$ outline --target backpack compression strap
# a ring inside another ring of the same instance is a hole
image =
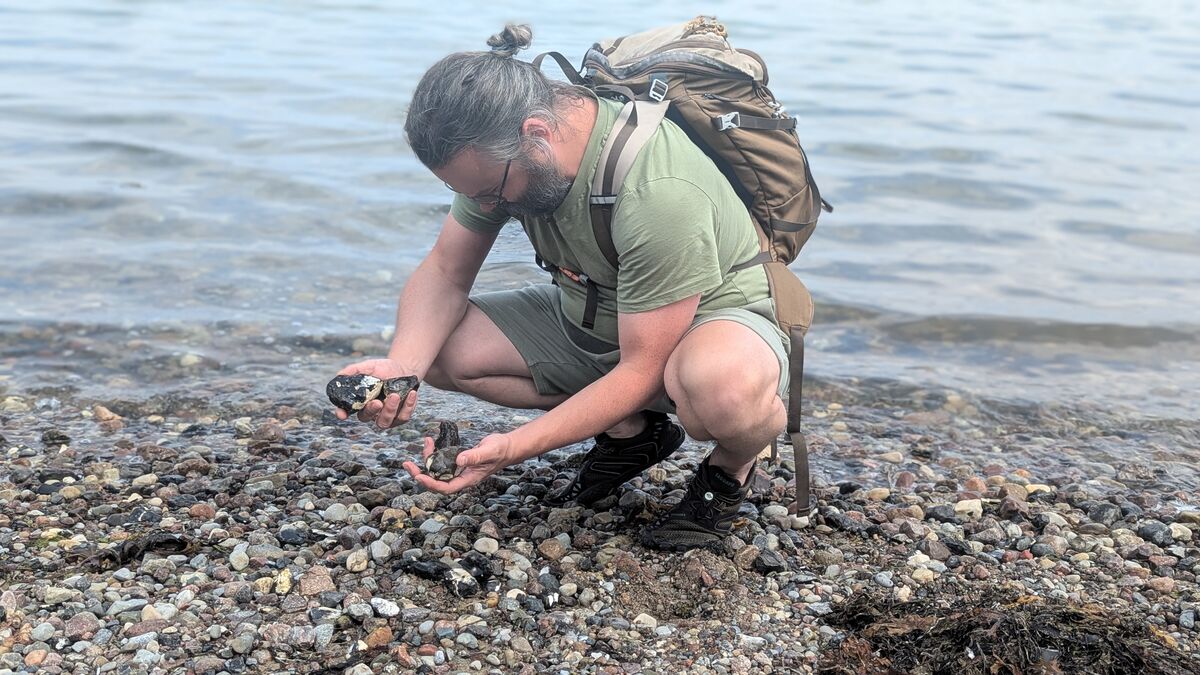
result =
[[[804,336],[800,327],[793,327],[790,332],[791,350],[789,357],[789,372],[790,376],[789,393],[787,404],[787,432],[792,443],[794,456],[796,489],[796,498],[789,510],[792,514],[807,515],[813,510],[814,505],[811,498],[808,449],[801,425],[801,411],[804,355]]]

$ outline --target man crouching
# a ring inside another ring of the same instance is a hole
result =
[[[400,297],[393,344],[387,357],[349,365],[341,374],[368,374],[385,379],[411,375],[442,389],[458,391],[504,406],[548,410],[544,415],[509,432],[489,435],[458,457],[459,475],[446,482],[433,479],[411,462],[404,465],[420,484],[439,493],[452,493],[474,485],[504,467],[593,436],[596,440],[571,483],[544,499],[548,505],[592,504],[679,449],[686,433],[698,441],[716,441],[681,502],[642,531],[646,546],[678,550],[721,543],[745,497],[756,455],[785,429],[789,341],[777,326],[763,266],[735,267],[759,253],[759,237],[746,207],[713,162],[674,123],[664,121],[636,157],[612,207],[611,236],[619,265],[609,264],[592,227],[588,197],[602,148],[623,107],[584,88],[549,79],[529,63],[512,58],[532,40],[528,26],[510,26],[488,41],[491,51],[450,54],[427,71],[415,90],[404,129],[416,156],[456,194],[435,245],[408,281]],[[476,276],[501,227],[517,218],[554,283],[507,291],[470,295]],[[385,429],[409,421],[418,400],[415,392],[368,403],[358,417]]]

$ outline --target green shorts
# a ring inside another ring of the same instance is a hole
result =
[[[485,293],[471,297],[471,301],[492,320],[516,348],[529,368],[537,391],[543,395],[573,395],[612,370],[620,359],[619,347],[590,335],[567,321],[561,311],[559,290],[549,283],[519,289]],[[775,354],[780,367],[778,394],[785,399],[789,381],[788,355],[790,347],[788,338],[764,312],[774,313],[770,298],[741,307],[721,309],[695,317],[688,331],[711,321],[728,320],[750,328],[766,342]],[[674,403],[665,395],[650,408],[663,412],[674,412]]]

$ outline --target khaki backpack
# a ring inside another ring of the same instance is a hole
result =
[[[793,512],[807,513],[811,509],[807,448],[800,426],[804,336],[812,320],[813,304],[807,289],[788,266],[811,236],[822,208],[832,212],[832,207],[821,198],[795,132],[796,120],[788,116],[769,90],[766,64],[755,52],[730,46],[724,26],[703,15],[689,22],[598,42],[584,55],[581,75],[560,52],[541,53],[532,62],[538,69],[546,56],[553,58],[572,82],[589,88],[599,95],[627,101],[603,148],[590,192],[591,221],[598,246],[614,269],[619,266],[611,234],[611,213],[622,185],[638,153],[665,117],[674,121],[711,158],[737,192],[758,227],[761,253],[733,267],[730,272],[761,264],[765,266],[778,322],[792,342],[788,404],[788,431],[795,453],[797,489]],[[595,317],[584,315],[585,326]]]

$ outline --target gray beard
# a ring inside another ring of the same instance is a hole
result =
[[[573,181],[567,179],[551,161],[544,164],[535,161],[522,165],[526,170],[528,178],[527,188],[520,198],[507,204],[508,214],[518,217],[544,216],[553,213],[562,203],[570,191]]]

